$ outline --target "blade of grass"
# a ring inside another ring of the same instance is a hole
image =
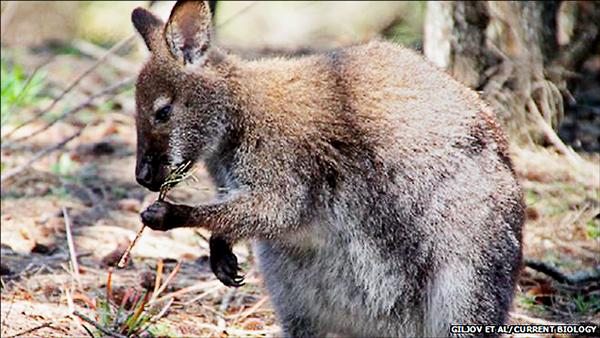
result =
[[[75,249],[71,228],[71,224],[69,216],[67,210],[63,205],[62,210],[63,214],[65,223],[65,227],[67,238],[67,242],[69,250],[71,261],[71,266],[73,270],[76,281],[79,287],[81,288],[81,283],[79,271],[79,266],[77,260],[77,255]]]
[[[160,286],[160,284],[162,280],[163,270],[164,264],[162,259],[159,259],[157,263],[156,275],[153,293],[153,295],[156,294]]]
[[[108,303],[110,303],[113,298],[112,291],[112,274],[113,270],[111,266],[108,271],[107,281],[106,288],[106,298]]]
[[[148,300],[148,292],[144,290],[144,293],[134,308],[135,310],[132,316],[126,322],[128,330],[126,335],[129,336],[136,331],[135,329],[139,327],[143,318],[140,317],[144,311],[146,305]]]
[[[15,132],[24,126],[41,117],[53,109],[56,104],[60,101],[81,82],[84,78],[90,74],[101,64],[106,61],[111,54],[119,50],[123,47],[127,45],[135,39],[135,34],[131,34],[131,35],[125,38],[116,44],[107,51],[106,54],[89,67],[83,72],[62,91],[46,108],[41,110],[37,112],[34,116],[18,125],[5,136],[6,138],[10,138]]]
[[[152,297],[148,303],[150,305],[156,302],[157,300],[158,295],[160,295],[166,288],[170,282],[172,280],[179,270],[181,266],[181,262],[178,262],[165,281],[158,290],[157,292],[152,295]]]

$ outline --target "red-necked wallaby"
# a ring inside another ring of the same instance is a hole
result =
[[[506,141],[489,108],[471,91],[412,51],[386,42],[376,42],[303,58],[248,61],[226,53],[211,44],[211,26],[209,8],[204,2],[177,2],[166,24],[146,10],[137,8],[131,17],[152,55],[141,71],[136,86],[138,148],[136,175],[140,184],[157,191],[172,167],[186,161],[204,161],[216,185],[229,191],[214,203],[192,207],[157,201],[142,213],[142,221],[154,230],[167,230],[178,227],[201,227],[212,230],[215,240],[210,247],[217,251],[220,279],[236,284],[237,268],[228,247],[243,238],[255,240],[260,269],[286,336],[320,336],[329,333],[359,336],[450,336],[450,324],[500,324],[506,320],[521,262],[521,229],[524,218],[522,194],[507,153]]]

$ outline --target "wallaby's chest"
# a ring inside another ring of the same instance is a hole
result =
[[[324,325],[329,325],[328,330],[347,333],[353,335],[359,335],[373,332],[372,316],[381,317],[381,332],[390,332],[386,318],[394,311],[399,311],[397,301],[398,289],[402,287],[402,277],[390,272],[396,262],[387,262],[379,259],[374,249],[360,239],[349,239],[332,232],[313,227],[312,231],[297,235],[284,244],[267,241],[256,241],[256,250],[262,272],[266,280],[267,287],[280,306],[296,308],[300,305],[308,315]],[[398,320],[390,317],[390,321]]]

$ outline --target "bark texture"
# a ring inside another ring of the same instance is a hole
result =
[[[564,107],[576,102],[570,90],[577,80],[583,64],[593,53],[600,40],[598,24],[600,20],[600,4],[596,2],[529,1],[531,2],[462,1],[435,2],[431,0],[428,4],[425,33],[425,54],[432,62],[448,70],[454,77],[473,88],[479,90],[495,109],[512,134],[542,143],[547,142],[554,144],[560,142],[547,134],[558,128],[564,116]]]

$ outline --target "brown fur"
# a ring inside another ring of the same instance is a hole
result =
[[[157,231],[192,225],[212,230],[217,243],[226,243],[218,276],[235,278],[237,265],[227,253],[229,246],[242,239],[255,239],[262,271],[286,334],[294,336],[322,335],[327,332],[355,335],[449,335],[449,323],[501,324],[509,309],[521,257],[522,195],[509,161],[505,137],[487,106],[474,93],[409,50],[380,41],[323,54],[294,59],[242,60],[213,46],[198,53],[209,32],[198,32],[190,17],[202,22],[211,16],[206,6],[176,5],[162,35],[144,25],[148,20],[136,20],[136,15],[147,17],[148,13],[134,14],[133,22],[150,47],[154,54],[141,71],[137,84],[138,180],[153,190],[160,186],[171,166],[186,161],[204,160],[217,186],[230,190],[214,203],[195,207],[156,202],[141,215],[144,223]],[[168,121],[156,122],[156,112],[168,103],[172,107]],[[173,36],[199,36],[198,41],[181,44]],[[185,17],[188,24],[178,24],[178,17]],[[179,46],[180,53],[165,46]]]

